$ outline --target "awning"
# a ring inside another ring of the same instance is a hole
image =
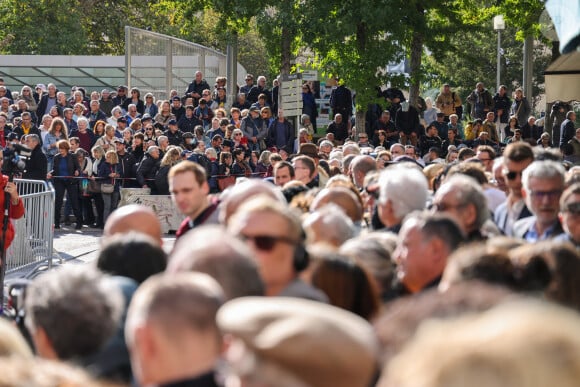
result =
[[[575,52],[561,56],[548,67],[544,73],[545,77],[546,103],[552,103],[558,100],[567,102],[574,101],[580,101],[580,50]]]

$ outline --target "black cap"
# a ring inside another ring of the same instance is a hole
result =
[[[177,123],[178,122],[174,119],[170,119],[168,122],[168,125],[176,125]]]
[[[222,142],[222,146],[227,146],[231,148],[232,146],[233,148],[233,142],[231,140],[227,139],[226,139]]]

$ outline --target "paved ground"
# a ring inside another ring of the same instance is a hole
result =
[[[53,268],[60,265],[77,264],[85,264],[93,262],[97,259],[102,230],[84,227],[82,230],[74,230],[74,222],[71,226],[63,225],[61,229],[55,230],[53,242],[54,253],[53,258]],[[29,275],[30,270],[18,271],[6,274],[6,282],[9,283],[14,280]],[[165,235],[163,239],[164,241],[164,249],[169,253],[176,238],[170,235]],[[39,274],[46,271],[47,267],[40,267],[38,271]]]

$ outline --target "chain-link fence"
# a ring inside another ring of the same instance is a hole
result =
[[[172,89],[178,90],[179,95],[183,95],[188,85],[193,79],[196,71],[202,71],[204,77],[211,87],[213,85],[217,76],[226,76],[226,55],[220,52],[200,45],[157,33],[127,26],[125,30],[126,38],[126,57],[127,83],[129,87],[137,87],[144,91],[151,92],[158,98],[166,99]],[[238,63],[238,84],[242,84],[246,73],[244,68]]]

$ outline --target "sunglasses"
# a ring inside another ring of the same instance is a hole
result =
[[[257,249],[264,251],[271,251],[275,247],[278,242],[288,243],[289,244],[294,244],[298,242],[290,238],[283,236],[272,236],[260,235],[256,236],[238,235],[243,241],[252,240]]]
[[[518,172],[514,171],[507,171],[507,173],[505,173],[505,177],[506,176],[508,180],[514,180],[519,174],[520,176],[522,175],[522,171]]]
[[[571,203],[567,205],[566,205],[562,212],[566,212],[570,213],[574,215],[579,215],[580,213],[580,203]]]

